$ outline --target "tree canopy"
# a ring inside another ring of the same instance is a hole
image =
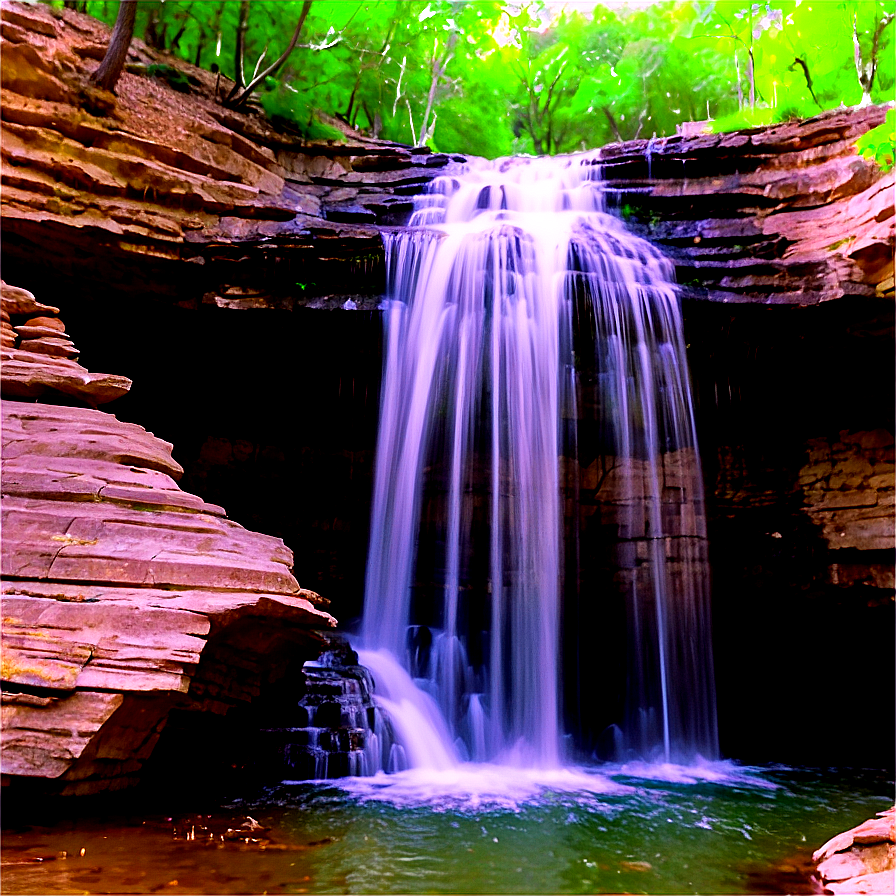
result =
[[[894,100],[896,0],[670,0],[618,3],[476,0],[313,0],[141,0],[134,33],[152,46],[233,79],[221,101],[246,104],[253,94],[269,114],[313,137],[327,132],[316,116],[333,116],[365,134],[438,149],[493,157],[507,154],[568,152],[633,138],[671,135],[682,122],[708,120],[719,130],[802,117],[839,106]],[[65,0],[64,4],[113,23],[120,4],[103,0]]]

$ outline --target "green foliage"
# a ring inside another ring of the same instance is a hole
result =
[[[883,124],[871,130],[857,141],[856,145],[859,151],[864,157],[874,160],[883,171],[890,171],[894,166],[894,160],[896,160],[896,110],[890,109]]]
[[[710,120],[714,131],[792,120],[842,105],[893,101],[896,82],[896,0],[663,0],[652,4],[597,5],[527,0],[314,0],[297,45],[274,84],[258,98],[269,117],[309,139],[337,139],[337,131],[319,120],[330,116],[363,133],[409,143],[426,143],[442,151],[497,156],[517,152],[564,153],[616,141],[672,135],[682,122]],[[222,74],[222,97],[237,74],[237,36],[242,3],[228,0],[140,0],[135,33],[152,46]],[[245,80],[280,56],[287,46],[303,7],[301,0],[251,0],[244,40]],[[118,3],[85,0],[86,11],[112,24]],[[160,73],[176,90],[188,87]],[[879,140],[873,154],[887,158]]]
[[[307,140],[321,141],[330,140],[341,141],[344,135],[338,129],[321,121],[316,113],[308,104],[304,96],[289,85],[281,83],[272,78],[268,78],[265,91],[259,97],[264,110],[273,123],[282,129],[296,134]]]

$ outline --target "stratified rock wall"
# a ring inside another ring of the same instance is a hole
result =
[[[63,793],[82,793],[132,784],[156,742],[172,707],[223,713],[252,699],[294,659],[316,656],[323,642],[314,630],[333,626],[334,619],[314,606],[318,595],[301,590],[291,572],[292,552],[278,539],[252,532],[227,519],[224,510],[182,490],[175,483],[183,471],[171,456],[172,446],[135,425],[84,405],[108,400],[131,386],[124,378],[91,374],[73,361],[40,350],[64,345],[65,355],[76,354],[53,307],[36,302],[29,292],[3,284],[2,417],[3,639],[2,672],[3,775],[18,779],[53,779]]]
[[[48,262],[77,289],[95,286],[192,305],[200,302],[236,309],[279,307],[376,307],[383,284],[383,256],[378,227],[402,223],[411,207],[409,198],[452,162],[448,156],[346,133],[345,141],[311,143],[275,130],[261,115],[230,112],[216,99],[216,76],[134,42],[115,97],[90,86],[87,80],[108,42],[108,29],[92,18],[70,11],[7,1],[2,12],[3,188],[4,254],[15,275],[37,284]],[[893,294],[893,181],[856,153],[855,140],[884,120],[884,107],[827,111],[811,120],[721,134],[633,141],[604,148],[601,167],[618,212],[674,255],[685,295],[715,302],[814,304],[847,295]],[[187,94],[146,73],[153,63],[176,64],[192,82]]]
[[[361,288],[376,295],[381,277],[382,246],[377,225],[395,223],[412,208],[407,194],[417,192],[451,160],[446,156],[348,133],[342,142],[310,142],[274,130],[259,113],[233,113],[216,100],[217,76],[155,52],[136,39],[114,96],[87,83],[108,41],[109,29],[91,17],[42,5],[4,2],[2,12],[2,130],[4,255],[17,264],[16,275],[33,276],[31,268],[49,264],[76,283],[145,296],[160,294],[179,302],[204,302],[239,308],[327,304],[329,293],[358,290],[358,274],[380,264],[379,278]],[[154,63],[182,68],[193,85],[185,95],[145,72]]]
[[[894,465],[894,436],[892,432],[881,430],[858,432],[841,431],[837,437],[810,439],[808,446],[808,463],[800,471],[799,483],[803,493],[805,511],[821,531],[822,537],[831,550],[888,551],[894,547],[894,511],[896,484],[896,469]],[[839,583],[853,583],[855,578],[848,566],[838,566],[832,573]],[[882,578],[874,583],[880,587],[894,589],[893,568],[876,571]]]
[[[874,163],[860,156],[854,143],[866,132],[884,122],[886,106],[830,111],[808,120],[719,134],[634,141],[607,147],[601,153],[602,174],[620,212],[675,259],[684,297],[719,302],[810,305],[847,296],[894,296],[894,172],[883,175]]]

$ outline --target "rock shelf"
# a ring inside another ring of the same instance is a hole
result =
[[[4,781],[20,787],[39,778],[60,793],[89,793],[135,783],[173,708],[221,713],[252,700],[296,658],[317,656],[324,643],[318,631],[335,625],[333,618],[315,607],[323,599],[300,588],[292,573],[292,552],[278,539],[247,530],[227,518],[224,510],[178,488],[182,469],[172,456],[172,446],[139,427],[95,408],[129,389],[129,379],[90,373],[74,361],[22,346],[50,339],[74,347],[65,332],[56,308],[37,302],[28,291],[3,284],[2,523],[3,621],[2,704]]]
[[[896,806],[864,822],[858,826],[831,839],[813,854],[813,860],[817,865],[817,873],[824,887],[824,893],[839,896],[843,894],[892,894],[896,888]]]
[[[812,305],[846,296],[893,297],[894,171],[884,174],[856,151],[856,141],[866,132],[884,122],[887,106],[826,111],[810,119],[728,133],[634,141],[607,147],[601,153],[602,174],[620,209],[675,258],[684,297],[711,302]]]

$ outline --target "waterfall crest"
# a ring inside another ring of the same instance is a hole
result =
[[[439,706],[459,757],[546,768],[562,765],[562,733],[584,731],[587,750],[611,733],[618,748],[627,754],[668,759],[716,755],[715,717],[709,637],[702,491],[679,308],[668,261],[604,210],[596,159],[581,157],[472,163],[462,174],[438,178],[419,200],[409,228],[385,235],[388,283],[384,375],[362,634],[366,648],[392,653]],[[592,544],[595,514],[613,535],[615,582],[627,615],[625,709],[589,734],[589,710],[577,710],[585,687],[601,688],[582,663],[563,664],[560,655],[600,649],[600,638],[620,639],[624,633],[582,631],[602,593],[588,593],[579,569]]]

